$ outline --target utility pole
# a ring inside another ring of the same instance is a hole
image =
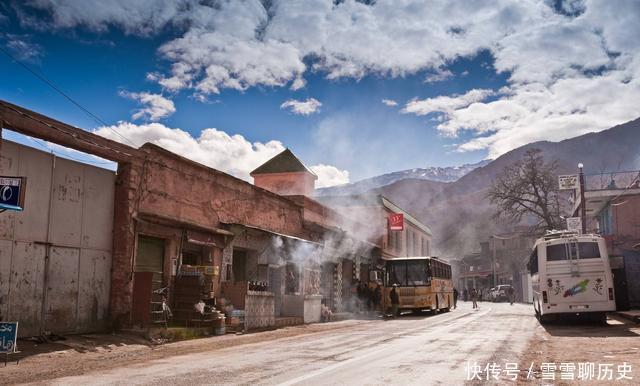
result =
[[[579,172],[580,198],[581,222],[582,234],[586,234],[586,213],[585,190],[585,179],[583,169],[584,165],[581,163],[578,164]]]
[[[497,283],[496,272],[496,241],[497,239],[493,236],[491,236],[492,240],[492,261],[493,279],[493,283],[492,287],[496,287]]]

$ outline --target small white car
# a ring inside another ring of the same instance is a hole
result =
[[[507,284],[503,285],[499,285],[491,290],[490,295],[490,297],[491,301],[496,302],[505,301],[509,301],[509,288],[511,288],[511,285]]]

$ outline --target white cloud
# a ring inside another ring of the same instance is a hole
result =
[[[122,142],[122,137],[115,134],[114,130],[139,146],[149,142],[157,145],[182,156],[202,164],[227,173],[252,183],[249,173],[262,164],[285,149],[284,145],[279,141],[273,140],[265,143],[259,142],[251,143],[241,135],[230,135],[223,131],[213,128],[205,128],[196,139],[189,133],[178,128],[170,128],[160,123],[136,124],[128,122],[120,122],[116,125],[98,128],[94,133],[116,141]],[[329,165],[320,164],[310,167],[319,177],[317,185],[322,187],[348,182],[348,172]]]
[[[346,170],[341,170],[335,167],[330,165],[318,164],[309,168],[318,176],[318,180],[316,182],[316,188],[320,188],[344,184],[349,183],[349,172]]]
[[[141,119],[146,119],[152,121],[157,121],[163,118],[165,118],[173,114],[176,110],[174,103],[168,99],[159,94],[155,94],[147,92],[142,92],[136,93],[123,90],[118,93],[121,96],[138,102],[142,107],[136,110],[132,116],[132,119],[136,120]]]
[[[17,59],[21,61],[33,63],[39,63],[41,58],[44,56],[44,49],[38,44],[32,42],[30,36],[26,35],[21,35],[7,34],[3,37],[6,41],[5,45],[12,55]]]
[[[564,138],[588,131],[599,130],[638,117],[635,102],[640,99],[640,7],[637,0],[572,0],[560,2],[529,0],[432,1],[427,5],[421,0],[385,1],[368,2],[351,0],[309,0],[304,2],[244,0],[223,0],[212,2],[193,0],[116,0],[107,3],[101,0],[32,0],[26,3],[48,15],[48,25],[57,28],[85,27],[100,32],[114,26],[128,33],[143,35],[158,34],[169,26],[177,37],[161,45],[158,52],[169,64],[169,70],[150,74],[149,78],[171,91],[188,90],[203,97],[227,89],[243,90],[256,86],[302,88],[305,84],[305,75],[311,72],[319,73],[330,79],[345,77],[358,79],[370,74],[394,77],[425,71],[435,72],[434,80],[447,76],[447,66],[457,59],[471,57],[487,49],[495,59],[487,69],[508,75],[507,87],[492,100],[479,99],[471,102],[459,96],[442,96],[431,100],[411,101],[404,110],[418,115],[440,110],[445,116],[437,128],[446,135],[456,135],[463,129],[476,138],[461,144],[460,150],[486,149],[494,156],[530,140]],[[20,12],[22,24],[36,25],[32,17]]]
[[[438,68],[435,72],[428,75],[425,79],[425,83],[434,83],[444,81],[449,79],[453,77],[454,75],[451,71],[446,69]]]
[[[382,99],[382,103],[386,105],[387,106],[393,107],[398,105],[398,104],[395,100],[389,99]]]
[[[31,0],[25,2],[26,7],[30,7],[46,11],[50,19],[46,20],[37,19],[23,12],[18,7],[17,11],[23,25],[27,25],[44,30],[51,28],[70,28],[78,26],[82,26],[97,32],[106,32],[110,25],[120,28],[129,34],[149,35],[155,33],[170,23],[179,24],[185,22],[184,11],[190,7],[196,5],[197,1],[185,0],[111,0],[107,2],[100,0]]]
[[[473,103],[481,101],[492,95],[494,91],[485,89],[473,89],[462,95],[446,96],[441,96],[419,100],[415,99],[407,103],[405,107],[400,111],[404,113],[412,113],[420,116],[435,112],[450,113],[457,109],[469,106]]]
[[[293,113],[299,115],[303,115],[307,116],[314,113],[318,112],[323,103],[313,98],[309,98],[303,101],[292,99],[288,100],[281,104],[280,109],[289,109]]]

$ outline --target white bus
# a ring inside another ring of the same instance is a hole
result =
[[[529,262],[529,270],[532,282],[534,311],[541,323],[565,315],[575,315],[593,318],[602,323],[606,323],[606,312],[615,310],[613,279],[605,242],[603,238],[597,235],[580,235],[574,232],[550,232],[535,242]]]

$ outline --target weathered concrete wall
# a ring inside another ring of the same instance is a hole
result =
[[[634,245],[640,242],[640,195],[635,195],[631,196],[622,196],[612,202],[612,227],[614,238],[615,253],[620,254],[622,249],[632,249]]]
[[[226,174],[176,155],[154,145],[147,144],[140,149],[148,155],[145,161],[119,165],[116,195],[114,238],[114,268],[112,274],[113,289],[111,299],[112,317],[127,325],[130,318],[133,285],[132,266],[135,256],[135,241],[140,225],[137,219],[150,215],[184,226],[215,230],[232,223],[244,224],[306,239],[307,233],[303,227],[302,208],[294,202]],[[222,258],[221,279],[226,277],[226,265],[230,263],[230,250],[226,248]]]
[[[0,214],[0,312],[3,320],[15,320],[20,322],[19,332],[21,336],[35,335],[45,330],[61,333],[91,331],[103,328],[107,320],[110,283],[115,172],[64,159],[4,140],[0,157],[0,174],[28,177],[24,212],[8,211]]]
[[[315,176],[306,172],[292,172],[289,173],[257,174],[253,176],[255,185],[280,195],[295,195],[312,196],[315,186]]]

